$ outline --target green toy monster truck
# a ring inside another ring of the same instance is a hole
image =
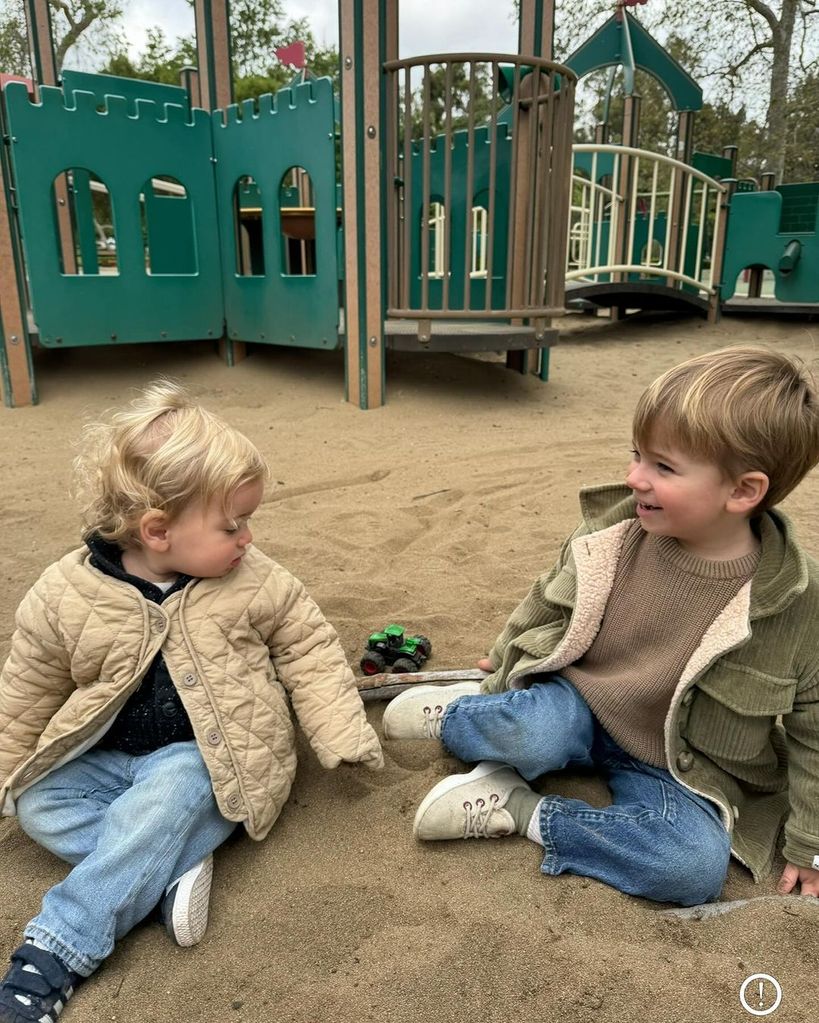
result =
[[[423,636],[406,637],[403,626],[390,624],[381,632],[375,632],[368,637],[366,651],[360,662],[361,671],[368,676],[384,672],[390,665],[392,671],[397,673],[414,672],[419,670],[431,654],[431,641]]]

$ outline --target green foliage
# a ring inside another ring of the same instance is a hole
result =
[[[282,26],[269,20],[280,15],[280,0],[235,0],[231,8],[231,40],[233,51],[234,99],[238,102],[282,89],[292,80],[294,72],[276,61],[274,50],[298,40],[304,42],[307,67],[314,75],[331,77],[337,90],[339,67],[338,51],[333,48],[323,49],[318,47],[305,19],[289,22]],[[126,40],[120,38],[105,64],[99,70],[105,73],[171,84],[179,84],[181,70],[187,66],[196,66],[198,61],[194,36],[170,41],[159,27],[149,29],[146,48],[135,57],[129,56]]]
[[[31,76],[31,68],[27,40],[23,0],[6,0],[0,15],[0,72],[25,76]]]
[[[169,41],[160,27],[148,29],[146,49],[132,60],[124,47],[111,55],[107,63],[99,69],[103,73],[147,80],[161,83],[179,85],[181,70],[187,66],[195,66],[197,59],[193,38],[178,39],[174,45]]]
[[[411,114],[413,138],[422,138],[424,133],[424,104],[427,91],[427,114],[429,122],[429,132],[432,137],[446,129],[447,105],[451,111],[451,128],[456,129],[468,127],[469,110],[472,105],[473,126],[477,126],[487,122],[491,114],[492,102],[492,83],[490,77],[490,65],[481,62],[471,66],[461,62],[450,64],[449,74],[445,65],[432,65],[429,72],[427,90],[422,81],[413,92]],[[500,109],[503,102],[496,97],[495,106]]]
[[[819,181],[819,118],[816,113],[819,109],[819,68],[810,77],[806,77],[796,88],[790,100],[787,120],[788,142],[786,154],[784,181],[788,182]]]

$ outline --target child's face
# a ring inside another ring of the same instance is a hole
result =
[[[219,501],[212,501],[206,508],[199,504],[190,506],[168,525],[166,533],[169,544],[165,557],[168,571],[200,578],[212,578],[224,576],[238,566],[252,540],[249,520],[260,504],[263,492],[263,482],[258,481],[243,484],[229,498],[225,512]]]
[[[689,551],[704,557],[719,557],[721,546],[728,550],[739,532],[748,529],[748,520],[727,510],[727,505],[736,485],[715,463],[700,460],[661,440],[651,437],[643,448],[634,450],[626,480],[638,502],[637,513],[645,531],[657,535],[674,537]]]

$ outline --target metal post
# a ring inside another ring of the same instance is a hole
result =
[[[387,59],[397,59],[398,45],[397,4],[384,0],[341,0],[339,7],[341,75],[343,213],[344,230],[345,302],[344,327],[346,344],[345,367],[347,400],[369,410],[384,403],[384,321],[386,306],[386,198],[382,170],[387,132],[382,66]],[[389,110],[389,117],[397,116],[397,110]]]

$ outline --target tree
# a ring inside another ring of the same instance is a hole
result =
[[[30,77],[31,71],[23,0],[8,0],[0,15],[0,72]]]
[[[55,60],[57,71],[61,70],[69,50],[93,29],[98,32],[109,28],[116,23],[122,12],[116,0],[50,0]],[[27,76],[31,74],[31,67],[26,22],[26,15],[23,0],[5,0],[4,8],[0,14],[0,71]]]
[[[780,179],[789,159],[788,98],[815,68],[819,50],[819,36],[809,28],[819,20],[819,0],[714,0],[710,3],[681,4],[675,0],[652,0],[638,9],[638,20],[662,42],[674,35],[685,41],[685,67],[718,105],[733,104],[739,97],[748,116],[765,123],[768,143],[764,169],[774,171]],[[557,10],[556,53],[565,58],[590,34],[589,26],[597,26],[612,14],[612,0],[576,0],[570,5],[563,5]]]
[[[123,11],[114,0],[49,0],[52,18],[55,60],[58,71],[62,68],[67,53],[92,26],[98,29],[119,19]]]
[[[806,78],[797,86],[789,103],[787,119],[787,156],[785,166],[785,181],[819,181],[819,120],[816,115],[819,108],[819,69],[814,74]]]

